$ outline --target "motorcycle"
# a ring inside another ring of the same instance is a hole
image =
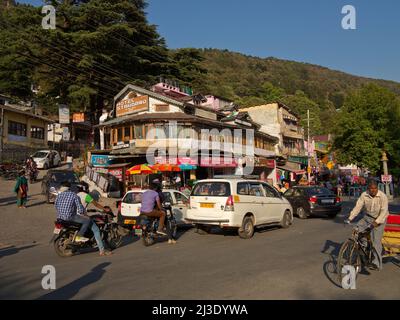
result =
[[[84,249],[96,248],[97,244],[93,233],[89,227],[84,236],[90,239],[85,242],[75,242],[75,239],[80,229],[81,224],[70,221],[68,221],[57,219],[54,224],[55,224],[54,235],[50,242],[54,242],[54,248],[57,254],[62,257],[69,257]],[[110,210],[99,213],[97,210],[88,210],[88,212],[96,212],[97,214],[90,216],[93,221],[99,228],[102,240],[106,246],[113,250],[119,247],[122,243],[122,236],[119,231],[119,225],[112,220],[115,216],[109,207],[105,207]]]
[[[32,184],[37,181],[38,174],[38,170],[36,169],[29,169],[27,173],[28,173],[28,178],[30,183]]]
[[[165,236],[157,234],[158,227],[159,223],[159,218],[154,218],[146,216],[141,214],[139,217],[141,221],[139,226],[135,230],[135,235],[139,236],[142,238],[144,246],[149,246],[153,245],[158,238],[164,238]],[[163,202],[162,206],[166,213],[165,225],[167,229],[167,237],[170,239],[176,239],[177,231],[177,225],[175,217],[172,210],[171,203],[169,202]]]

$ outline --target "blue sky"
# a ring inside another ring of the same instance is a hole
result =
[[[157,25],[160,35],[166,39],[168,47],[173,48],[188,47],[225,49],[259,57],[272,57],[316,64],[357,75],[390,80],[400,81],[400,1],[393,0],[261,0],[150,0],[147,10],[149,23]],[[341,12],[344,5],[352,5],[356,8],[357,30],[342,30],[341,21],[344,16]],[[36,0],[24,0],[19,2],[41,5],[42,1]]]

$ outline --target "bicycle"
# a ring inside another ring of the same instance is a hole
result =
[[[343,267],[347,265],[355,268],[356,275],[361,271],[363,267],[370,268],[370,269],[375,268],[374,263],[373,265],[374,256],[377,256],[377,252],[373,245],[371,238],[371,233],[372,229],[368,228],[364,230],[360,231],[357,227],[353,229],[351,237],[346,241],[342,245],[339,252],[337,264],[337,271],[340,283],[342,282],[342,278],[344,274],[342,274]]]

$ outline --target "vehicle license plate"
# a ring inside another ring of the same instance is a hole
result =
[[[124,219],[124,224],[129,225],[135,225],[136,224],[136,220],[132,220],[126,219],[125,221]]]
[[[334,202],[334,200],[332,199],[325,199],[320,201],[323,203],[326,204],[333,204]]]
[[[214,208],[214,203],[200,203],[200,207],[203,208]]]
[[[59,234],[61,231],[61,229],[57,228],[54,229],[54,234]]]
[[[140,236],[142,236],[142,229],[135,229],[135,235]]]

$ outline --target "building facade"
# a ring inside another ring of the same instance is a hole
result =
[[[7,104],[0,104],[0,148],[1,160],[19,161],[24,159],[33,152],[40,149],[48,149],[48,138],[47,136],[48,126],[53,121],[42,116],[33,114],[32,112],[26,111],[26,107]]]
[[[299,175],[305,174],[304,170],[307,165],[308,158],[307,153],[304,147],[304,130],[299,123],[299,116],[295,113],[287,106],[279,102],[269,104],[240,109],[240,113],[246,112],[250,115],[251,119],[261,126],[260,131],[266,133],[279,139],[278,143],[275,150],[277,156],[278,166],[281,170],[280,175],[288,177],[293,181],[293,176],[290,176],[290,172]]]
[[[160,85],[150,90],[132,85],[128,85],[114,98],[114,117],[106,120],[97,126],[102,132],[104,150],[98,151],[115,159],[123,159],[133,164],[146,163],[160,163],[167,162],[177,164],[191,164],[198,168],[190,172],[191,179],[199,179],[211,177],[217,174],[236,174],[243,167],[252,166],[259,170],[267,169],[272,178],[277,175],[271,172],[275,169],[275,146],[278,142],[278,138],[260,131],[260,127],[250,119],[247,121],[231,119],[225,122],[226,115],[210,106],[195,105],[189,95],[170,88],[163,88],[167,91],[160,91]],[[249,156],[246,151],[248,146],[254,147],[253,154]],[[149,154],[155,157],[149,159]],[[232,156],[239,153],[239,157]]]

